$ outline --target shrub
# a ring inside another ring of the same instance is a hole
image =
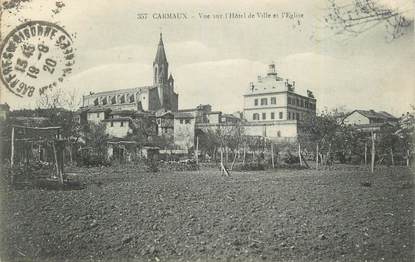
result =
[[[97,155],[85,154],[77,161],[78,166],[94,167],[105,166],[110,166],[111,164],[105,157]]]

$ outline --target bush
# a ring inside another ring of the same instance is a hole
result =
[[[235,165],[233,168],[233,170],[238,171],[256,171],[265,170],[266,168],[264,164],[256,162],[249,162],[251,163],[246,163],[243,165]]]
[[[293,155],[288,152],[289,153],[285,154],[281,157],[281,161],[287,164],[296,164],[300,162],[299,159],[299,157],[295,155]]]
[[[77,165],[80,166],[93,167],[106,166],[110,166],[111,164],[105,157],[96,155],[85,154],[77,161]]]
[[[148,173],[149,172],[153,172],[155,173],[159,171],[159,162],[152,160],[148,160],[144,163],[146,163]]]

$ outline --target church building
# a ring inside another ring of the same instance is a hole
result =
[[[103,112],[107,109],[114,111],[122,110],[145,111],[151,112],[162,111],[170,111],[174,112],[178,110],[178,95],[174,90],[174,81],[173,77],[169,72],[169,67],[163,43],[162,34],[160,34],[160,38],[155,58],[153,64],[153,83],[152,85],[115,90],[93,93],[83,96],[82,103],[82,109],[96,112],[98,110]],[[100,121],[101,119],[94,117],[88,117],[88,120],[94,119],[96,121]]]

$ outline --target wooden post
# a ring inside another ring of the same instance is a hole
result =
[[[303,165],[302,161],[301,152],[301,146],[299,142],[298,147],[298,153],[300,164],[301,167]]]
[[[217,149],[215,145],[213,152],[213,156],[212,156],[214,160],[215,164],[217,161],[216,155]]]
[[[55,161],[55,165],[57,176],[58,177],[60,178],[60,183],[63,184],[63,178],[60,167],[58,163],[57,152],[55,144],[55,140],[52,144],[53,148],[54,157]]]
[[[196,145],[195,156],[196,164],[199,164],[198,158],[199,144],[199,138],[200,137],[196,136]]]
[[[390,151],[391,157],[391,165],[394,166],[394,157],[393,150],[391,147]]]
[[[245,165],[246,157],[246,146],[244,143],[243,152],[243,165]]]
[[[16,128],[12,127],[11,140],[11,151],[10,162],[10,166],[13,167],[14,165],[14,149],[15,143],[14,145],[15,133],[15,129]]]
[[[72,149],[72,145],[70,142],[69,147],[69,152],[70,162],[72,165],[73,161]]]
[[[236,160],[238,153],[237,153],[239,149],[238,148],[236,154],[234,150],[234,158],[231,165],[230,170],[233,170],[233,167],[236,161]]]
[[[316,169],[318,169],[319,165],[319,145],[317,142],[316,149]]]
[[[371,135],[372,142],[371,157],[371,171],[373,174],[374,170],[375,156],[375,134],[372,130]]]
[[[367,142],[365,142],[365,146],[364,157],[364,161],[366,167],[367,164]]]
[[[409,167],[410,161],[409,162],[410,154],[409,150],[407,150],[406,164],[408,168]]]
[[[223,165],[223,147],[221,146],[220,152],[220,156],[221,170],[221,175],[223,171],[222,167]]]
[[[271,143],[271,155],[272,167],[275,168],[274,157],[274,151],[273,147],[274,147],[273,143]]]

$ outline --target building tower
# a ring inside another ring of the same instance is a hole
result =
[[[165,106],[165,102],[168,96],[165,91],[168,91],[164,89],[168,83],[168,64],[166,56],[163,42],[162,37],[162,33],[160,33],[160,38],[155,59],[153,63],[153,75],[154,73],[153,84],[155,87],[156,85],[158,89],[158,93],[160,101],[160,106],[163,107]]]

